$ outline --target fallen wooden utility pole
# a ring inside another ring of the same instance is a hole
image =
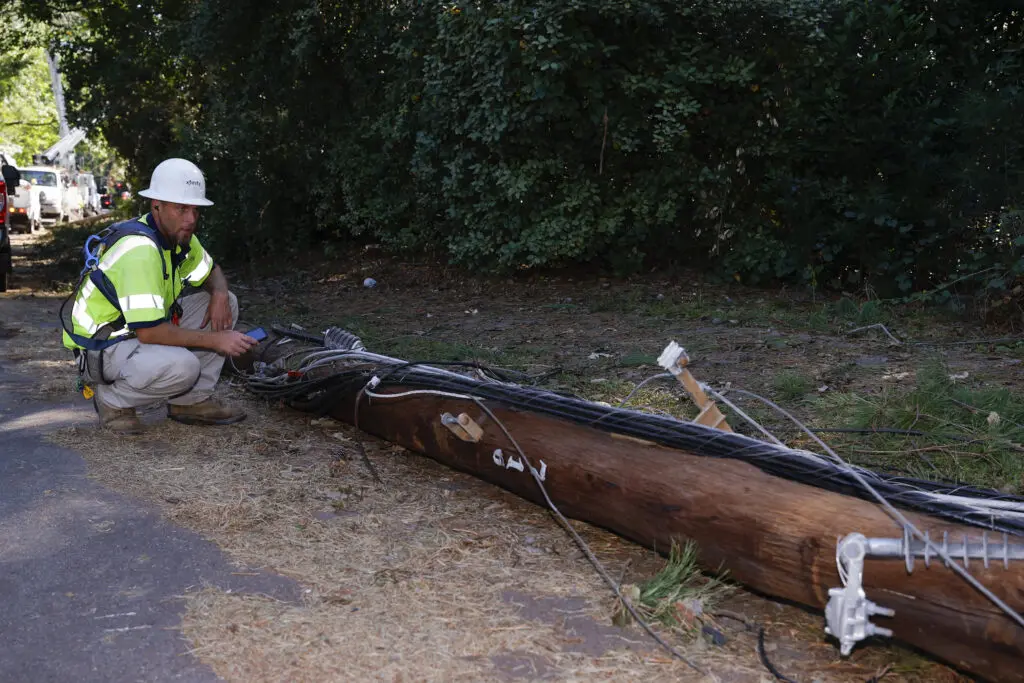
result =
[[[475,401],[421,393],[395,398],[370,398],[359,388],[331,394],[330,416],[354,424],[364,431],[422,454],[542,505],[546,502],[528,466],[536,467],[551,499],[567,516],[601,526],[647,547],[665,551],[676,541],[692,538],[700,547],[700,560],[707,569],[726,569],[730,577],[760,592],[820,609],[829,601],[829,590],[843,584],[837,571],[837,539],[856,532],[877,540],[900,535],[900,529],[878,504],[771,475],[746,461],[714,458],[488,401],[498,425]],[[878,620],[897,638],[973,674],[995,681],[1024,682],[1024,628],[940,562],[917,562],[910,573],[903,559],[868,559],[863,562],[863,585],[869,599],[895,610],[895,616]],[[1005,561],[970,561],[969,570],[981,583],[1018,613],[1024,608],[1024,560],[1011,560],[1007,549]],[[982,538],[982,530],[911,511],[904,514],[933,538],[965,539]],[[285,346],[263,345],[263,360],[269,362],[295,350],[296,342]],[[505,433],[511,434],[528,460],[526,464]],[[404,393],[395,387],[381,387],[377,394]],[[458,427],[473,427],[463,434]]]

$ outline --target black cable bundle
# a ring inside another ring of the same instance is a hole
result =
[[[820,456],[812,456],[739,434],[721,431],[698,424],[628,409],[607,407],[576,397],[499,381],[481,381],[453,373],[434,370],[422,363],[368,363],[352,357],[353,365],[315,379],[305,375],[293,381],[279,384],[249,381],[252,390],[268,397],[286,400],[292,406],[305,411],[326,414],[344,397],[359,393],[375,375],[381,380],[377,390],[383,387],[447,392],[474,397],[520,410],[526,410],[601,430],[635,437],[700,456],[743,460],[774,476],[874,502],[873,498],[844,465]],[[936,499],[933,494],[938,494],[1020,504],[1024,510],[1024,498],[975,487],[954,485],[857,469],[859,473],[892,504],[952,521],[1017,535],[1024,535],[1024,516],[997,516],[958,502]],[[491,377],[502,376],[492,371]],[[475,365],[452,363],[447,365]]]

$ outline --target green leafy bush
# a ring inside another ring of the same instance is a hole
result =
[[[291,250],[344,248],[349,242],[371,240],[395,250],[430,251],[464,266],[505,270],[580,262],[627,271],[651,263],[690,263],[744,282],[786,280],[835,289],[869,289],[883,298],[930,290],[957,279],[995,304],[1015,289],[1020,270],[1024,55],[1022,11],[998,0],[896,0],[887,3],[754,0],[543,0],[469,4],[286,0],[271,4],[232,0],[158,1],[141,5],[71,1],[23,4],[36,18],[77,16],[56,30],[77,122],[101,128],[114,148],[133,161],[140,180],[165,155],[189,155],[205,169],[217,205],[209,214],[209,240],[226,258],[257,259]]]

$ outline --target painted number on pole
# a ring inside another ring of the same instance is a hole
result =
[[[523,473],[526,469],[521,459],[516,456],[508,456],[507,459],[500,448],[493,451],[492,458],[494,464],[505,469],[513,469]],[[540,461],[540,471],[533,471],[542,482],[546,479],[546,471],[547,467],[545,461]]]

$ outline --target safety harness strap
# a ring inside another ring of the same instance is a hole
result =
[[[113,225],[103,232],[89,237],[84,247],[85,265],[80,280],[59,310],[63,329],[75,343],[88,351],[101,351],[119,342],[135,337],[133,333],[110,338],[102,338],[98,334],[90,338],[75,333],[65,322],[64,310],[68,302],[77,296],[87,276],[96,288],[119,314],[117,319],[105,326],[108,330],[119,330],[125,326],[125,320],[116,289],[104,272],[98,268],[99,259],[103,252],[112,248],[117,241],[126,236],[143,236],[152,240],[160,252],[164,281],[174,275],[189,253],[191,245],[186,245],[178,250],[172,250],[170,275],[162,256],[164,243],[156,229],[148,224],[152,217],[148,215],[140,219],[134,219]],[[98,241],[95,251],[89,248]]]

